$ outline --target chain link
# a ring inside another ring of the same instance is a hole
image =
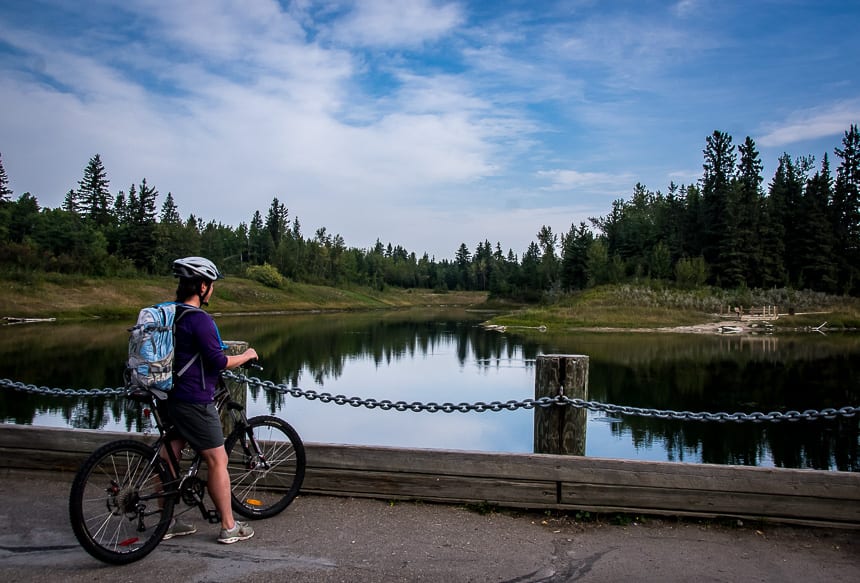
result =
[[[641,408],[603,403],[564,396],[529,398],[518,400],[466,403],[449,403],[392,401],[387,399],[360,398],[302,389],[259,379],[225,370],[223,376],[227,379],[257,387],[271,392],[328,403],[373,409],[434,413],[438,412],[453,413],[514,411],[522,409],[546,408],[556,406],[567,406],[613,415],[623,415],[675,420],[688,420],[710,422],[772,422],[826,419],[834,419],[840,417],[853,417],[860,412],[860,408],[851,406],[814,410],[761,413],[693,412]],[[0,379],[0,388],[4,388],[42,395],[72,397],[121,396],[128,393],[125,387],[98,389],[59,389],[18,382],[7,379]]]
[[[126,395],[128,390],[124,387],[97,389],[65,389],[53,388],[4,379],[0,379],[0,388],[12,389],[19,391],[42,395],[69,397],[87,397],[110,396],[117,396]]]
[[[226,370],[222,376],[231,380],[294,397],[356,407],[364,406],[370,409],[422,412],[456,412],[515,411],[519,409],[532,409],[536,407],[569,406],[614,415],[625,415],[675,420],[713,421],[720,422],[772,422],[825,419],[834,419],[838,417],[853,417],[860,412],[860,408],[847,406],[838,409],[828,408],[820,411],[812,410],[762,413],[758,412],[749,413],[701,412],[662,410],[615,405],[567,397],[563,395],[533,399],[468,403],[429,403],[367,399],[301,389],[258,379]]]

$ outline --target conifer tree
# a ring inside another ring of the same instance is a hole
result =
[[[269,261],[273,246],[270,233],[265,229],[260,211],[258,209],[254,214],[250,223],[249,234],[250,263],[256,265],[261,265]]]
[[[735,183],[733,204],[734,210],[731,214],[735,217],[734,242],[739,280],[751,286],[759,285],[761,266],[760,216],[763,204],[763,193],[761,187],[763,180],[762,174],[763,167],[753,139],[747,136],[743,144],[737,146],[740,156]]]
[[[837,265],[833,255],[835,237],[827,215],[829,203],[832,197],[832,179],[830,173],[828,157],[825,153],[821,170],[808,180],[800,206],[798,217],[802,222],[798,230],[799,248],[797,287],[813,289],[826,292],[835,292],[837,287]]]
[[[704,223],[705,225],[703,206],[701,196],[701,191],[697,185],[688,185],[684,191],[684,196],[685,218],[683,226],[683,247],[682,256],[691,257],[702,256],[704,245]]]
[[[563,237],[560,282],[562,289],[568,291],[572,290],[583,289],[587,286],[589,279],[589,250],[594,239],[593,235],[588,229],[585,223],[581,222],[578,228],[572,224],[566,236]]]
[[[168,192],[162,205],[160,215],[160,223],[166,224],[182,225],[182,220],[179,213],[173,197],[172,192]]]
[[[471,289],[471,254],[465,243],[462,242],[455,255],[455,261],[457,272],[457,289]]]
[[[137,189],[132,185],[129,190],[128,199],[126,205],[126,220],[121,229],[123,235],[121,249],[123,254],[133,262],[137,268],[150,272],[154,269],[157,250],[157,241],[156,200],[158,193],[153,187],[149,186],[144,178]]]
[[[12,199],[13,191],[9,188],[8,183],[8,177],[4,166],[2,162],[2,154],[0,154],[0,203],[10,202]]]
[[[79,210],[78,197],[77,193],[74,189],[70,189],[66,194],[62,203],[61,208],[67,212],[74,214],[79,214]]]
[[[543,225],[537,235],[539,245],[541,249],[541,255],[540,266],[538,271],[540,280],[539,289],[544,290],[550,289],[554,285],[557,280],[557,276],[559,263],[556,253],[556,248],[558,244],[558,239],[550,227]]]
[[[277,249],[280,244],[283,237],[287,234],[289,226],[288,217],[288,211],[284,204],[280,203],[276,196],[270,206],[265,223],[265,227],[271,237],[273,249]]]
[[[684,228],[686,216],[684,189],[673,182],[670,182],[664,202],[662,215],[659,226],[659,239],[665,242],[670,254],[672,264],[685,254]]]
[[[843,137],[842,148],[836,148],[835,153],[841,160],[837,173],[833,191],[833,198],[830,213],[836,236],[836,240],[839,257],[839,284],[841,291],[848,293],[858,293],[860,289],[860,131],[857,124],[852,124]]]
[[[704,222],[703,243],[703,254],[707,263],[713,266],[715,280],[720,283],[728,273],[727,261],[734,258],[734,220],[731,214],[730,199],[736,160],[731,136],[723,132],[715,131],[706,140],[706,147],[703,151],[704,155],[704,174],[702,180],[702,206]]]
[[[785,218],[787,211],[787,202],[784,185],[788,182],[788,175],[792,173],[790,157],[785,155],[780,158],[779,164],[769,188],[769,194],[765,201],[764,211],[760,225],[761,255],[760,268],[760,282],[763,287],[781,287],[787,284],[788,280],[785,265]]]
[[[782,229],[784,240],[784,263],[787,275],[788,284],[797,286],[800,280],[801,264],[800,259],[802,254],[801,231],[804,220],[802,213],[802,205],[804,189],[808,174],[813,164],[813,159],[809,156],[792,159],[787,153],[780,158],[780,165],[771,187],[771,197],[776,197],[782,203]]]
[[[99,227],[104,227],[112,221],[111,209],[113,202],[112,197],[109,192],[109,181],[99,154],[95,154],[90,160],[84,171],[83,177],[79,182],[79,187],[76,197],[79,213]]]

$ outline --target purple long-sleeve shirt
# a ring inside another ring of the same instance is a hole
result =
[[[169,398],[185,402],[198,403],[209,403],[213,401],[215,389],[220,373],[226,368],[227,360],[216,324],[210,315],[204,311],[181,304],[177,306],[175,334],[174,383]],[[196,354],[200,355],[180,377],[179,373]]]

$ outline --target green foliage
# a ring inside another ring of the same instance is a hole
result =
[[[98,153],[90,159],[75,187],[68,190],[60,209],[43,209],[29,192],[12,201],[5,170],[0,160],[0,271],[10,274],[30,270],[91,275],[168,274],[173,258],[191,255],[206,255],[227,273],[243,272],[247,267],[269,286],[280,287],[285,281],[330,286],[365,286],[380,291],[390,288],[487,291],[495,302],[560,302],[571,292],[608,284],[661,281],[689,291],[707,283],[726,289],[790,288],[860,295],[860,130],[853,124],[834,153],[839,162],[832,177],[827,155],[816,172],[813,158],[783,156],[765,194],[761,162],[754,141],[748,137],[735,149],[730,135],[716,130],[705,142],[702,180],[690,185],[670,184],[666,195],[637,182],[629,200],[615,199],[609,215],[590,219],[594,232],[581,222],[560,237],[544,224],[519,258],[511,249],[504,253],[501,244],[479,239],[474,251],[465,242],[459,245],[452,260],[419,256],[399,245],[377,243],[370,249],[349,248],[341,236],[319,227],[312,238],[303,235],[298,217],[290,218],[285,204],[274,198],[265,215],[255,210],[249,222],[233,226],[204,221],[192,214],[182,221],[176,198],[168,192],[157,216],[158,191],[145,180],[111,196],[107,172]]]
[[[700,256],[695,258],[682,258],[675,264],[675,279],[678,286],[682,289],[693,289],[702,286],[705,282],[707,278],[707,267],[705,263],[704,258]]]
[[[285,278],[280,274],[276,268],[269,264],[251,266],[246,269],[245,276],[249,279],[257,281],[268,287],[280,289],[284,287],[285,283]]]

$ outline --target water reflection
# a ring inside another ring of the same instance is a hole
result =
[[[266,369],[258,376],[281,384],[365,398],[428,402],[486,402],[533,397],[535,358],[542,353],[590,355],[589,399],[602,402],[682,411],[758,411],[819,409],[859,404],[860,340],[857,336],[804,336],[734,337],[656,334],[547,334],[526,338],[486,331],[477,326],[487,315],[460,311],[425,310],[351,314],[217,318],[224,338],[249,340],[263,356]],[[692,422],[588,413],[586,455],[619,458],[858,470],[858,419],[849,419],[753,424]],[[326,404],[258,389],[249,396],[249,413],[276,413],[289,419],[307,441],[493,451],[528,452],[533,448],[533,412],[528,410],[462,414],[395,412]],[[127,335],[124,323],[86,323],[0,327],[0,377],[65,389],[121,386]],[[147,425],[138,408],[121,399],[95,398],[75,400],[5,391],[0,392],[0,420],[11,423],[142,431]]]

